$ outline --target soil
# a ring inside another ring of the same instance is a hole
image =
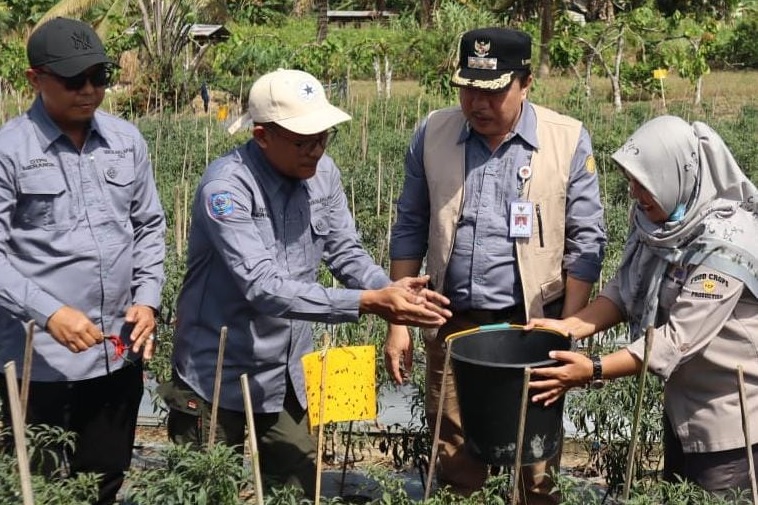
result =
[[[588,453],[580,442],[568,438],[564,443],[561,465],[565,472],[574,475],[581,475],[587,477],[595,477],[597,472],[591,467]],[[155,452],[168,443],[168,439],[165,426],[138,426],[135,441],[135,450],[150,453]],[[363,443],[360,449],[351,453],[358,461],[350,465],[358,468],[362,466],[379,465],[393,466],[392,456],[385,454],[380,450],[378,440],[371,441],[369,436],[370,444]],[[341,468],[342,462],[341,452],[339,446],[334,452],[338,453],[340,457],[328,454],[329,450],[325,451],[325,468]]]

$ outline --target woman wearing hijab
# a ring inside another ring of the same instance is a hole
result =
[[[720,136],[704,123],[688,123],[674,116],[661,116],[642,125],[612,157],[629,181],[630,194],[637,202],[631,212],[630,229],[620,269],[598,297],[577,314],[564,320],[534,319],[527,327],[550,326],[581,339],[625,321],[629,323],[632,344],[603,358],[559,351],[550,354],[563,365],[533,370],[534,401],[552,403],[571,387],[587,384],[602,385],[602,380],[638,374],[642,368],[645,340],[639,338],[649,325],[655,329],[647,368],[664,380],[664,479],[674,482],[678,475],[714,492],[750,489],[747,454],[742,430],[737,365],[743,365],[750,432],[758,435],[758,216],[756,212],[758,190],[744,175]],[[758,444],[752,446],[754,458],[758,459]]]

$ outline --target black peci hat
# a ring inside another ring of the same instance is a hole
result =
[[[526,33],[516,30],[504,28],[491,27],[474,30],[464,33],[460,40],[459,51],[459,62],[451,81],[454,86],[497,91],[506,88],[511,81],[513,70],[529,70],[531,62],[531,37]]]
[[[27,57],[32,68],[45,67],[56,74],[63,77],[72,77],[97,64],[115,64],[106,54],[102,42],[90,25],[80,21],[66,18],[59,17],[43,24],[30,35],[27,45]]]

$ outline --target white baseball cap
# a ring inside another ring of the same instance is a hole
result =
[[[254,123],[273,122],[290,131],[304,135],[310,135],[322,132],[340,123],[350,120],[351,116],[329,103],[321,83],[311,74],[299,70],[279,69],[261,76],[250,88],[247,114]]]

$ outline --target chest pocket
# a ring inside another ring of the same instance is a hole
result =
[[[73,207],[73,200],[66,192],[66,184],[62,174],[56,170],[49,170],[45,169],[21,173],[18,179],[19,193],[14,221],[21,227],[31,227],[47,229],[70,229],[76,211]]]
[[[322,208],[317,210],[311,209],[310,224],[312,243],[311,247],[306,247],[306,254],[312,264],[317,264],[321,261],[327,237],[330,233],[331,229],[329,218],[329,208]]]
[[[107,188],[111,206],[114,210],[117,218],[122,221],[129,219],[134,192],[135,173],[133,165],[126,163],[109,163],[104,172],[104,176]]]

